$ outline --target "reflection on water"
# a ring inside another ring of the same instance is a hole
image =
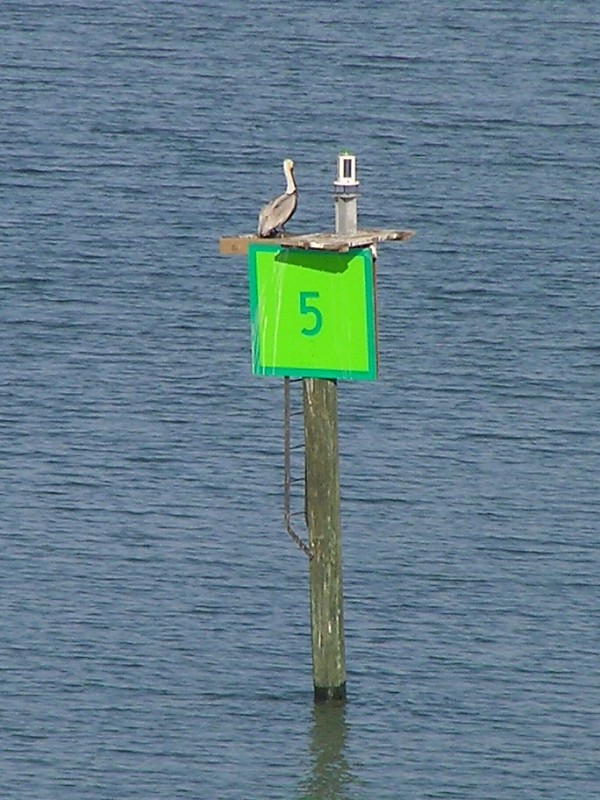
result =
[[[345,747],[348,730],[345,718],[345,705],[337,704],[315,705],[313,712],[313,724],[310,743],[311,753],[311,772],[300,789],[299,799],[304,800],[350,800],[356,796],[351,787],[356,783],[345,755]]]

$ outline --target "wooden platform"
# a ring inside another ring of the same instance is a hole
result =
[[[286,234],[276,237],[262,238],[252,234],[224,237],[219,240],[219,250],[221,255],[246,255],[249,244],[277,245],[292,248],[305,249],[328,250],[339,252],[346,252],[353,248],[363,248],[380,242],[391,241],[406,241],[412,237],[415,232],[411,230],[372,229],[374,230],[360,230],[351,235],[331,233],[318,233],[298,235]]]

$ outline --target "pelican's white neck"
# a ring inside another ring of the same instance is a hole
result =
[[[284,162],[283,167],[286,180],[286,194],[290,194],[296,191],[297,188],[293,174],[293,170],[294,166],[293,161],[286,159]]]

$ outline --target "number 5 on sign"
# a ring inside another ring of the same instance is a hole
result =
[[[248,252],[250,295],[253,370],[254,374],[305,377],[321,377],[356,380],[375,380],[377,371],[374,271],[370,249],[353,250],[347,253],[295,250],[274,245],[251,245]]]
[[[302,328],[301,333],[307,336],[312,336],[317,335],[320,331],[323,323],[322,314],[318,307],[311,302],[319,297],[319,292],[313,291],[302,291],[299,293],[300,301],[300,313],[304,315],[314,315],[313,325],[309,328]]]

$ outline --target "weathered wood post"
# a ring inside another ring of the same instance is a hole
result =
[[[303,380],[304,435],[305,439],[305,495],[306,521],[309,538],[309,547],[313,555],[309,563],[310,587],[310,608],[314,697],[317,702],[345,699],[346,687],[344,644],[339,461],[337,413],[337,386],[335,380],[311,378]]]
[[[337,409],[337,382],[333,379],[308,378],[303,380],[303,401],[305,444],[306,520],[309,537],[309,546],[314,555],[310,562],[310,604],[314,695],[315,701],[344,700],[346,695],[344,635],[339,460]],[[354,234],[357,230],[357,200],[356,161],[354,156],[343,152],[338,158],[338,174],[335,183],[335,229],[338,234]]]

